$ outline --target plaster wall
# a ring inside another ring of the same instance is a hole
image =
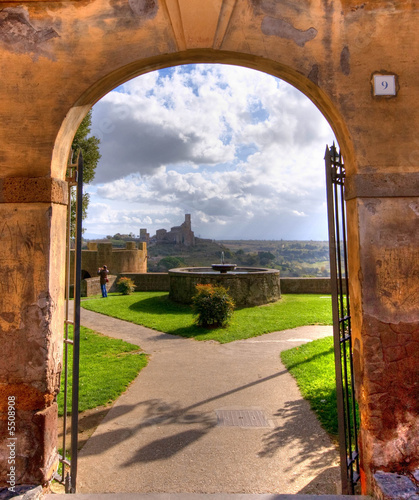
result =
[[[55,413],[54,396],[58,390],[63,312],[63,277],[66,191],[64,182],[67,158],[74,133],[89,108],[107,92],[128,79],[155,69],[185,63],[212,62],[243,65],[281,77],[305,93],[321,110],[333,128],[344,156],[348,178],[348,215],[350,278],[357,372],[356,377],[362,417],[361,453],[364,491],[371,490],[371,474],[374,470],[413,469],[419,465],[417,332],[419,328],[417,250],[419,187],[418,102],[419,98],[417,73],[419,8],[414,0],[376,0],[367,3],[356,0],[304,0],[299,2],[264,0],[107,0],[0,2],[0,71],[2,75],[0,121],[2,148],[0,159],[0,272],[3,277],[0,318],[3,359],[0,366],[2,397],[17,393],[21,414],[28,426],[19,451],[20,482],[48,482],[56,453],[42,438],[43,429],[54,432],[53,416],[45,427],[34,416]],[[375,73],[396,75],[396,97],[374,97],[371,81]],[[104,263],[109,255],[105,251],[99,260]],[[0,474],[3,485],[6,478],[4,468]]]

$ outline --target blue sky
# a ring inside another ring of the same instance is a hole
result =
[[[139,234],[140,228],[145,228],[153,235],[157,229],[180,225],[186,213],[192,213],[192,225],[196,235],[215,239],[327,239],[324,169],[323,157],[326,143],[331,144],[334,139],[333,132],[319,110],[299,91],[282,81],[269,75],[240,67],[221,65],[188,65],[152,72],[132,80],[106,95],[93,109],[92,133],[101,139],[101,158],[93,184],[85,187],[91,198],[85,227],[87,239],[120,232]]]

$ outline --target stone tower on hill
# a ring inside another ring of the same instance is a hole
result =
[[[194,233],[191,228],[191,214],[185,214],[185,221],[179,226],[172,227],[170,231],[164,229],[160,229],[156,231],[156,235],[150,239],[153,242],[159,243],[178,244],[188,246],[195,246],[195,238]],[[144,230],[140,230],[140,233]]]

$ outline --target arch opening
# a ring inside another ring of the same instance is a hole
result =
[[[323,153],[324,145],[325,145],[323,141],[321,143],[321,149]],[[321,172],[322,177],[324,177],[323,169],[322,167]],[[323,159],[322,156],[320,161],[322,164],[323,167]],[[325,196],[323,192],[323,194],[323,199]]]

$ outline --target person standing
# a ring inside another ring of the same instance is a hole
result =
[[[98,274],[100,277],[100,282],[102,294],[102,298],[107,298],[107,290],[106,286],[108,281],[108,277],[109,271],[106,265],[102,266],[104,267],[98,269]]]

